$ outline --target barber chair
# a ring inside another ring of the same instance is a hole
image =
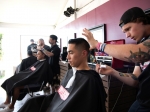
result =
[[[45,84],[44,85],[44,81],[40,83],[26,85],[23,89],[20,90],[20,94],[18,99],[16,100],[21,100],[27,95],[25,94],[29,94],[32,98],[34,96],[34,92],[42,91]]]

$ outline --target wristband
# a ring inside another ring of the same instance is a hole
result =
[[[100,49],[100,51],[104,52],[104,48],[105,50],[106,43],[102,43],[104,44],[101,44]]]
[[[100,51],[101,44],[99,41],[96,47],[98,51],[99,49]]]

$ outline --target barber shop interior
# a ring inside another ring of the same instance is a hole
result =
[[[150,112],[150,39],[150,0],[0,0],[0,86],[0,112]]]

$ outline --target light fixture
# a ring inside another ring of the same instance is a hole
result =
[[[65,11],[64,10],[64,15],[68,17],[70,17],[71,14],[69,12]]]
[[[70,17],[72,13],[73,15],[75,12],[76,11],[80,10],[78,8],[74,9],[70,6],[70,7],[67,8],[67,11],[64,11],[64,15],[67,17]]]

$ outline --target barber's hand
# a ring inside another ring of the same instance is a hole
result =
[[[96,64],[96,72],[97,72],[102,75],[107,75],[108,76],[113,74],[114,70],[112,67],[106,65],[106,68],[102,68],[101,69],[100,64]]]
[[[89,43],[91,47],[91,49],[95,49],[97,47],[98,43],[99,42],[95,40],[92,33],[88,30],[85,28],[84,27],[82,35],[84,35],[87,39],[87,40]]]

